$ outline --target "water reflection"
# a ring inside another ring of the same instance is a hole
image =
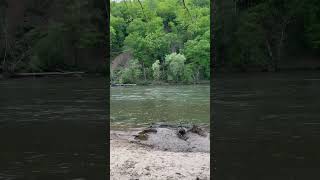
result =
[[[225,77],[219,76],[215,79],[213,93],[213,104],[214,122],[216,130],[214,141],[217,171],[215,175],[217,179],[235,180],[242,179],[248,180],[265,179],[282,180],[313,179],[318,176],[320,168],[319,164],[320,156],[319,157],[320,147],[319,141],[320,135],[320,93],[319,95],[320,83],[319,79],[320,73],[307,73],[251,74],[241,74]]]

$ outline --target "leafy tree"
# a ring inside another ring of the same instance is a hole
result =
[[[1,57],[5,57],[1,62],[0,67],[1,71],[9,72],[13,73],[23,71],[47,71],[76,69],[80,68],[78,61],[81,59],[82,64],[86,61],[91,61],[80,56],[81,51],[87,52],[92,55],[91,49],[104,49],[107,38],[105,35],[105,21],[103,13],[104,8],[101,1],[96,0],[92,1],[86,0],[67,0],[45,1],[31,0],[20,2],[16,1],[0,0],[0,53]],[[106,52],[99,50],[101,54]]]
[[[193,40],[190,40],[185,43],[185,48],[183,52],[185,53],[187,60],[192,66],[191,66],[196,75],[195,74],[196,79],[199,79],[198,74],[201,75],[198,73],[202,72],[201,76],[205,78],[209,78],[210,76],[210,71],[209,67],[210,63],[210,54],[207,52],[210,52],[210,33],[208,30],[203,36],[199,36],[199,37]]]
[[[316,49],[319,49],[320,47],[320,19],[319,21],[320,13],[320,1],[310,0],[308,6],[307,4],[306,8],[309,11],[305,12],[306,16],[305,21],[306,30],[305,31],[307,40],[311,46],[312,47]]]
[[[63,53],[64,51],[64,42],[62,34],[62,29],[61,24],[54,24],[56,25],[51,25],[48,32],[44,37],[37,41],[33,48],[33,55],[30,62],[30,67],[32,71],[44,71],[62,69],[65,67]]]
[[[115,20],[111,20],[112,33],[111,36],[115,36],[112,40],[112,50],[111,54],[115,54],[119,50],[122,52],[131,52],[135,59],[138,60],[141,66],[144,80],[149,78],[157,80],[160,78],[158,73],[169,78],[177,82],[186,80],[185,82],[198,79],[193,77],[196,68],[198,72],[198,78],[210,79],[209,67],[210,45],[209,41],[210,37],[210,10],[206,5],[210,4],[210,0],[206,0],[201,2],[196,0],[184,1],[160,0],[162,1],[150,0],[143,1],[126,1],[112,2],[111,9],[111,17]],[[171,66],[165,55],[169,55],[173,53],[177,54],[178,60],[173,60]],[[183,53],[187,52],[188,57],[184,57],[184,62],[181,64],[178,57]],[[153,73],[156,66],[157,76]],[[188,64],[187,69],[184,69],[185,63]],[[152,73],[149,73],[149,69],[153,71]],[[159,61],[154,62],[155,58]],[[190,74],[185,77],[184,74]],[[178,69],[181,65],[182,69]],[[196,51],[201,49],[201,52]]]
[[[175,53],[171,53],[173,54],[166,55],[165,60],[166,64],[168,68],[168,80],[174,80],[177,82],[182,79],[184,71],[185,66],[184,62],[185,64],[186,59],[184,55]]]
[[[215,23],[214,34],[215,32],[216,58],[216,63],[218,66],[231,67],[235,67],[245,71],[251,67],[257,67],[263,70],[270,70],[275,71],[279,70],[279,64],[296,52],[293,52],[292,49],[295,45],[295,51],[306,53],[305,43],[307,39],[313,47],[317,47],[317,21],[311,19],[317,19],[316,11],[319,7],[319,3],[314,0],[256,0],[252,1],[228,0],[216,2],[216,11],[215,21],[221,23]]]

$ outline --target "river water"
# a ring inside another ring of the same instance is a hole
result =
[[[153,123],[159,123],[159,122],[171,124],[197,124],[205,127],[209,127],[210,121],[210,89],[209,85],[179,85],[175,86],[172,85],[168,86],[145,86],[123,87],[111,87],[111,102],[110,100],[111,107],[110,111],[111,123],[111,129],[121,129],[147,126]]]
[[[302,73],[253,74],[217,75],[213,83],[212,96],[212,106],[214,121],[214,141],[213,145],[215,153],[216,179],[231,180],[300,180],[309,179],[307,180],[319,179],[320,163],[320,73],[316,72]]]
[[[320,72],[310,73],[244,74],[216,76],[211,90],[212,102],[214,147],[216,163],[215,179],[234,180],[270,180],[284,180],[317,179],[320,169],[320,92]],[[102,179],[107,164],[105,159],[106,153],[106,125],[108,118],[106,107],[107,93],[105,80],[97,78],[40,78],[38,79],[15,79],[0,81],[0,179],[6,180],[27,179],[79,179]],[[206,125],[210,123],[209,116],[209,86],[152,86],[121,87],[111,88],[111,128],[124,128],[145,126],[155,122],[180,123],[188,122]]]
[[[107,166],[106,157],[107,150],[106,145],[107,137],[106,126],[108,119],[106,108],[107,92],[105,79],[101,78],[65,78],[13,79],[0,81],[0,179],[3,180],[58,180],[70,179],[85,180],[91,179],[96,180],[105,179]]]

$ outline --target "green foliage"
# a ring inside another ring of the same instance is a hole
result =
[[[111,15],[110,18],[111,29],[113,29],[112,36],[113,43],[111,45],[111,52],[116,52],[120,51],[122,46],[123,46],[123,42],[125,38],[125,33],[126,27],[125,23],[126,24],[124,19],[120,17],[116,17]]]
[[[16,7],[6,8],[7,4],[3,7],[2,1],[0,1],[0,53],[1,57],[6,57],[2,64],[6,67],[0,67],[1,71],[47,71],[79,69],[78,59],[84,60],[80,52],[83,51],[91,53],[91,49],[104,47],[107,37],[105,37],[105,29],[103,29],[105,22],[100,3],[96,0],[92,1],[86,0],[74,0],[40,1],[30,0],[20,4],[21,7],[19,11],[15,11]],[[17,18],[21,15],[22,19],[16,19],[7,23],[7,19]],[[17,6],[17,3],[12,3],[12,6]],[[7,31],[9,28],[11,32]]]
[[[210,42],[209,44],[210,34],[210,10],[206,5],[210,4],[209,0],[200,1],[196,0],[186,1],[186,8],[181,1],[163,0],[159,1],[155,0],[144,0],[141,7],[138,1],[128,1],[112,2],[111,7],[111,11],[112,47],[111,54],[116,53],[119,49],[123,52],[130,51],[143,67],[146,77],[156,80],[161,79],[161,76],[166,76],[163,79],[171,79],[175,81],[191,81],[196,64],[199,67],[197,71],[201,71],[202,78],[209,79],[210,75],[209,70]],[[188,57],[181,59],[182,55],[178,52],[188,52]],[[185,63],[188,64],[188,69],[184,69]],[[166,59],[173,58],[172,62]],[[152,73],[147,72],[152,69]],[[155,58],[159,61],[154,62]],[[188,74],[185,78],[184,74]],[[202,51],[198,52],[199,48]]]
[[[320,19],[319,21],[320,13],[320,5],[319,1],[311,0],[307,7],[309,10],[310,11],[306,13],[306,37],[309,43],[313,48],[318,49],[320,48]]]
[[[319,12],[320,3],[316,0],[273,0],[251,1],[240,1],[227,0],[223,1],[216,1],[216,9],[215,22],[220,22],[215,24],[214,31],[215,35],[216,55],[216,66],[222,66],[226,67],[230,66],[245,70],[249,68],[258,68],[262,70],[278,70],[279,64],[289,58],[292,58],[293,54],[309,53],[305,47],[310,46],[316,48],[320,47],[319,22]]]
[[[193,40],[190,40],[185,43],[185,48],[183,52],[185,53],[186,57],[190,63],[195,67],[192,68],[195,68],[199,69],[202,73],[201,75],[205,78],[209,78],[210,76],[210,67],[209,69],[210,63],[210,54],[207,52],[210,52],[210,33],[208,30],[203,36],[199,36],[199,37]]]
[[[183,82],[187,83],[191,83],[195,81],[195,77],[194,79],[195,76],[192,64],[187,64],[186,66],[185,64],[183,75]]]
[[[119,71],[117,76],[119,77],[119,82],[122,83],[136,83],[140,78],[142,74],[141,70],[141,66],[140,66],[138,61],[136,60],[131,60],[128,66],[128,67],[125,68]]]
[[[156,60],[152,65],[153,76],[154,80],[160,80],[161,75],[160,62],[159,60]]]
[[[165,64],[167,65],[168,69],[168,80],[174,80],[177,82],[183,79],[184,70],[185,68],[185,64],[184,64],[186,60],[185,56],[181,54],[173,53],[172,54],[166,55],[165,60]]]
[[[63,44],[64,46],[63,40],[61,34],[63,33],[61,29],[61,25],[57,24],[50,26],[47,34],[35,43],[34,47],[33,48],[33,55],[29,64],[32,71],[43,71],[59,69],[63,69],[64,64],[63,49]]]

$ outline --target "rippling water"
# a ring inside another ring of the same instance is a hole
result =
[[[225,76],[220,75],[216,77],[213,83],[214,87],[212,93],[214,125],[215,127],[214,142],[216,162],[216,179],[233,180],[243,179],[246,180],[292,180],[309,179],[307,180],[319,179],[320,163],[320,90],[320,72],[308,73],[246,74],[241,74]]]
[[[200,124],[205,126],[209,126],[210,106],[210,90],[209,85],[188,85],[183,86],[146,86],[124,87],[115,87],[111,88],[111,128],[119,128],[138,127],[148,125],[157,122],[162,122],[174,124],[185,123],[191,123]]]
[[[83,180],[94,179],[100,180],[105,177],[106,169],[106,125],[108,118],[106,111],[106,105],[107,93],[105,80],[101,78],[41,78],[37,79],[13,79],[0,81],[0,180],[48,180],[52,179],[56,180],[73,179]]]

